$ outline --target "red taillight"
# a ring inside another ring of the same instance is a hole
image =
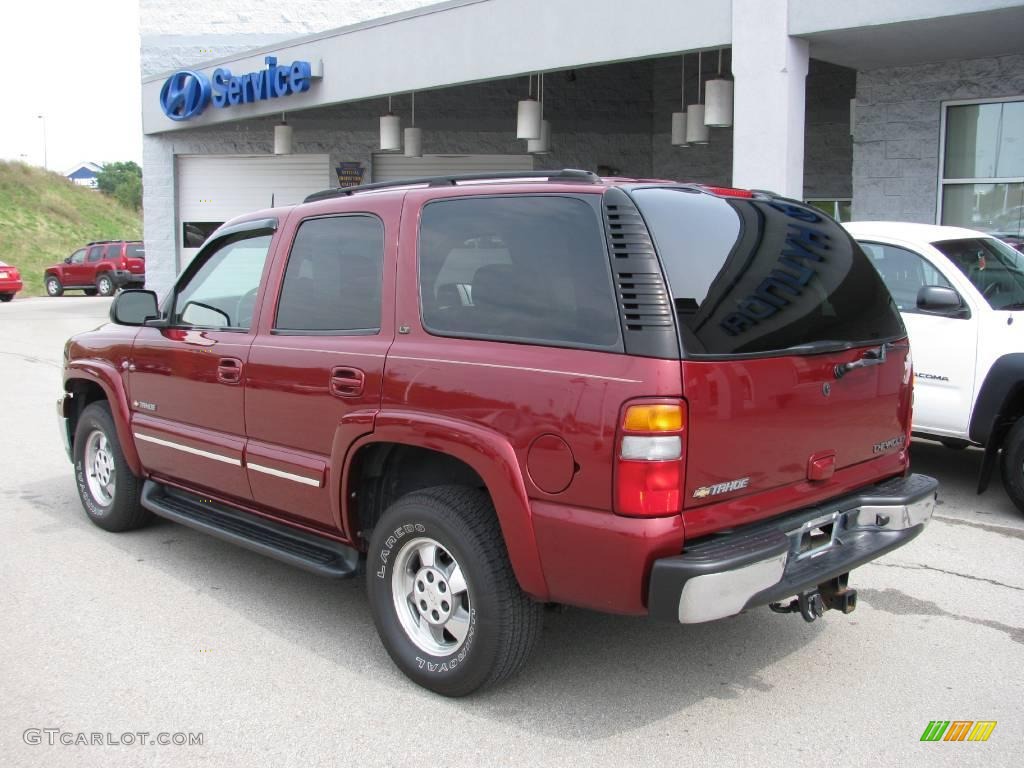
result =
[[[617,447],[615,484],[616,512],[622,515],[644,517],[678,514],[682,507],[682,492],[684,484],[684,467],[686,416],[685,402],[677,401],[631,403],[623,413]]]

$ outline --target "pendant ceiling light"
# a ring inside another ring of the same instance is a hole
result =
[[[293,127],[287,124],[284,113],[282,113],[282,122],[274,127],[274,155],[284,155],[291,154],[293,150]]]
[[[402,142],[400,118],[392,113],[392,101],[390,95],[388,98],[388,113],[380,117],[380,151],[395,151],[402,149]]]
[[[686,137],[687,143],[694,144],[707,144],[709,140],[709,131],[704,121],[705,106],[702,101],[702,55],[699,51],[698,56],[698,98],[696,103],[689,106],[687,112]]]
[[[411,126],[404,130],[404,155],[407,157],[422,157],[422,133],[420,128],[415,127],[415,91],[411,95]]]
[[[679,147],[687,147],[686,134],[687,117],[685,95],[685,54],[680,58],[682,59],[681,72],[681,111],[672,113],[671,132],[671,145]]]
[[[544,73],[538,74],[538,88],[540,108],[541,129],[539,137],[534,139],[528,139],[527,144],[527,149],[529,153],[538,155],[550,153],[550,147],[551,129],[550,122],[544,118],[544,107],[545,103],[544,86]]]
[[[519,101],[517,108],[517,139],[539,139],[541,135],[541,117],[540,104],[533,96],[532,88],[533,78],[530,74],[529,78],[529,94],[528,99]]]
[[[707,82],[705,86],[706,104],[704,119],[705,125],[709,127],[731,127],[733,123],[733,81],[722,78],[722,50],[719,49],[718,76],[714,79]]]

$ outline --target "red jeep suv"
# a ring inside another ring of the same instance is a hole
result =
[[[519,668],[538,638],[545,602],[686,623],[705,622],[763,605],[813,621],[830,608],[849,614],[857,605],[849,571],[912,540],[932,516],[937,483],[908,471],[912,374],[906,329],[870,260],[834,220],[801,203],[764,193],[651,180],[602,179],[585,171],[569,171],[439,178],[325,191],[294,207],[260,211],[222,225],[181,275],[160,307],[152,291],[124,291],[111,306],[111,323],[68,341],[59,414],[86,514],[104,530],[128,531],[159,515],[328,577],[366,573],[369,605],[382,641],[395,663],[418,684],[446,695],[462,695],[505,678]]]
[[[44,275],[44,284],[47,294],[52,297],[61,296],[65,290],[80,289],[87,295],[112,296],[119,287],[142,288],[145,283],[144,245],[141,241],[96,241],[76,251],[59,264],[46,268]]]

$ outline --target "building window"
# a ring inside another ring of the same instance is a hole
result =
[[[1005,237],[1020,238],[1024,232],[1024,119],[1024,97],[1009,99],[945,103],[943,112],[939,204],[939,221],[943,224],[961,226]]]
[[[840,199],[811,199],[805,200],[806,203],[823,212],[840,222],[846,222],[851,221],[851,213],[852,201],[848,198],[842,198]]]

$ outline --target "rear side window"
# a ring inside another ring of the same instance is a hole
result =
[[[893,245],[867,242],[859,242],[862,248],[872,261],[901,312],[917,312],[917,297],[921,287],[930,286],[952,287],[942,274],[923,257],[914,252]]]
[[[116,244],[112,244],[107,247],[106,258],[112,259],[116,259],[121,256],[122,246],[121,242]]]
[[[376,332],[380,329],[382,270],[384,247],[384,227],[379,219],[368,214],[307,220],[299,226],[289,257],[280,298],[275,330],[293,332]]]
[[[806,345],[850,345],[898,339],[906,334],[893,299],[869,260],[841,226],[815,209],[792,201],[719,197],[681,188],[639,188],[631,192],[649,228],[669,284],[686,355],[786,354]]]
[[[90,262],[95,262],[100,260],[103,256],[104,246],[100,245],[101,246],[93,246],[89,249],[88,254],[87,260]]]
[[[144,259],[145,255],[144,246],[141,244],[128,244],[126,247],[126,256],[129,258],[133,258]]]
[[[569,196],[530,196],[462,198],[428,203],[422,212],[419,249],[420,294],[424,326],[434,334],[562,346],[621,350],[620,329],[601,221],[595,208],[583,200]]]

